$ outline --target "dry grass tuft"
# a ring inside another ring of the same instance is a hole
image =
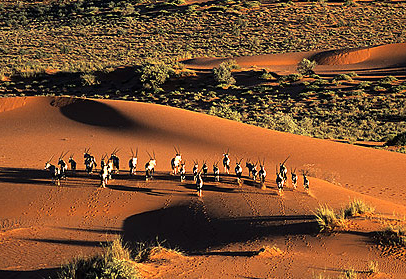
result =
[[[343,215],[341,214],[336,214],[333,209],[332,209],[326,205],[324,206],[320,206],[316,211],[315,216],[321,232],[330,232],[338,228],[340,228],[344,227],[345,223],[345,219]]]
[[[367,204],[363,201],[358,199],[354,199],[354,200],[350,202],[344,210],[344,216],[346,217],[359,215],[369,213],[373,213],[375,210],[375,208]]]
[[[162,243],[161,243],[157,241],[157,243],[153,245],[142,242],[143,243],[138,243],[138,246],[135,252],[135,259],[136,261],[142,263],[140,262],[158,261],[169,260],[175,258],[184,256],[184,254],[180,251],[176,249],[172,249],[162,246]]]
[[[397,246],[406,247],[406,228],[403,226],[397,226],[389,225],[383,230],[376,233],[375,237],[379,244],[384,245]]]
[[[140,278],[134,262],[130,258],[131,251],[123,244],[121,239],[116,239],[104,247],[104,253],[88,258],[79,257],[61,268],[61,270],[58,274],[58,279],[87,278],[94,278],[107,279],[111,278],[124,279],[133,279]]]

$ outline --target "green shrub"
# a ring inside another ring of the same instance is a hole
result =
[[[92,86],[100,83],[95,75],[91,74],[83,74],[80,76],[81,80],[83,86]]]
[[[120,279],[131,279],[140,278],[135,267],[135,262],[131,261],[130,256],[130,251],[123,245],[121,239],[115,240],[105,247],[103,254],[94,256],[89,258],[78,258],[66,265],[62,267],[61,271],[58,274],[58,279],[66,279],[89,278],[109,279],[113,278]]]
[[[229,105],[222,103],[221,104],[215,105],[210,107],[208,114],[220,117],[225,118],[230,120],[241,121],[242,117],[240,113],[238,111],[234,111]]]
[[[386,143],[387,146],[402,146],[406,145],[406,132],[403,132],[397,135],[393,138],[388,140]]]
[[[314,74],[314,69],[316,65],[316,63],[315,61],[311,61],[305,58],[303,58],[299,63],[297,67],[297,72],[303,75],[309,75]]]
[[[360,214],[370,213],[374,212],[375,209],[372,207],[368,205],[363,201],[362,200],[354,199],[354,200],[350,202],[344,210],[344,215],[345,217],[354,216]]]
[[[235,60],[230,60],[223,62],[217,67],[213,68],[213,72],[214,78],[218,84],[223,84],[230,85],[235,84],[235,80],[232,75],[232,70],[238,68],[238,66]]]
[[[147,62],[141,65],[140,74],[141,72],[140,80],[144,87],[144,88],[149,89],[155,89],[153,90],[159,89],[161,85],[165,83],[166,80],[170,77],[170,73],[172,70],[171,66],[168,65],[163,62]]]

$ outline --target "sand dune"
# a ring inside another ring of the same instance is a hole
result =
[[[257,67],[263,67],[270,68],[276,71],[294,71],[298,63],[304,58],[316,61],[318,65],[315,71],[340,70],[349,70],[372,69],[384,67],[404,67],[406,64],[406,43],[400,43],[367,48],[318,51],[280,54],[272,54],[244,57],[233,57],[242,68]],[[197,69],[210,69],[231,58],[196,58],[182,61],[188,68]]]
[[[179,109],[150,104],[120,101],[42,97],[0,99],[0,131],[0,208],[3,231],[0,235],[0,277],[25,278],[31,273],[23,270],[54,268],[79,253],[90,254],[100,249],[98,243],[116,234],[123,234],[126,240],[132,241],[153,239],[158,235],[171,243],[196,254],[194,260],[214,269],[221,263],[222,268],[214,272],[200,268],[193,269],[191,261],[179,259],[170,269],[166,265],[154,268],[156,278],[195,278],[197,274],[206,278],[234,277],[240,274],[263,277],[270,276],[266,267],[271,262],[265,256],[255,262],[250,258],[232,257],[241,267],[234,269],[234,260],[225,260],[224,255],[253,251],[265,243],[276,243],[286,253],[281,256],[280,265],[289,270],[279,269],[274,262],[276,274],[287,272],[294,279],[304,272],[309,275],[321,266],[303,268],[300,253],[318,260],[328,253],[320,244],[320,239],[314,237],[312,211],[321,203],[328,203],[336,207],[343,205],[351,198],[358,197],[375,205],[379,212],[387,214],[405,214],[406,194],[403,176],[406,170],[406,155],[278,132],[264,129]],[[48,159],[54,154],[53,164],[62,151],[73,153],[83,171],[83,150],[89,146],[99,162],[102,155],[120,147],[121,168],[126,170],[131,148],[139,147],[139,165],[141,170],[148,158],[147,152],[156,154],[158,174],[156,180],[146,183],[141,174],[131,180],[125,171],[105,189],[99,189],[97,175],[89,176],[80,171],[59,187],[50,185],[47,173],[41,170]],[[179,146],[190,171],[193,160],[206,160],[210,164],[221,159],[221,153],[229,148],[233,168],[236,157],[248,159],[265,158],[268,171],[267,190],[260,190],[249,178],[244,178],[244,186],[238,187],[233,177],[223,177],[222,184],[207,180],[203,199],[196,199],[192,177],[182,185],[177,177],[169,176],[170,159],[174,154],[174,146]],[[287,167],[308,170],[311,175],[311,195],[307,194],[300,188],[294,192],[289,185],[283,197],[276,195],[273,168],[290,155]],[[370,246],[360,244],[367,236],[353,234],[339,236],[337,241],[356,243],[360,250],[351,253],[342,266],[352,261],[361,268],[364,262],[353,260],[359,253],[369,254],[368,258],[380,258],[378,249],[371,253]],[[393,275],[406,274],[404,267],[393,269],[399,263],[395,259],[382,268]],[[259,265],[262,269],[242,269],[244,260]],[[342,258],[339,253],[331,256],[331,266]],[[302,235],[304,243],[299,240],[298,235]],[[22,251],[29,251],[24,257]],[[306,241],[308,249],[303,248]]]

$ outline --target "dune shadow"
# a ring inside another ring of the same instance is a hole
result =
[[[51,180],[48,171],[44,170],[35,169],[15,168],[0,168],[0,182],[8,183],[25,184],[51,184]]]
[[[60,269],[56,268],[49,268],[51,269],[46,269],[30,270],[26,271],[6,270],[0,270],[0,278],[5,279],[36,279],[53,278],[57,278],[57,274]]]
[[[166,240],[171,246],[180,248],[187,253],[203,251],[210,247],[217,247],[233,243],[245,242],[250,240],[264,237],[311,234],[317,234],[318,230],[317,224],[312,215],[264,216],[256,218],[254,217],[232,218],[209,218],[203,207],[192,203],[189,205],[181,205],[165,209],[155,210],[134,215],[126,219],[123,226],[124,235],[124,239],[130,243],[139,242],[152,242],[157,238]]]
[[[61,113],[66,117],[72,120],[88,125],[104,127],[117,129],[118,128],[135,128],[140,125],[138,125],[131,119],[122,114],[121,112],[110,106],[103,103],[91,100],[81,99],[75,99],[75,101],[69,104],[65,105],[60,108]]]

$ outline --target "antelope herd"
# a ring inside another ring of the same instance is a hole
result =
[[[119,149],[115,148],[108,159],[107,153],[101,157],[99,174],[100,178],[100,186],[104,189],[114,175],[118,175],[120,169],[118,153]],[[67,179],[68,164],[63,160],[67,153],[62,152],[58,159],[57,163],[58,167],[50,163],[54,156],[53,156],[45,163],[45,169],[49,171],[52,181],[56,185],[60,185],[61,179]],[[265,169],[265,158],[261,162],[258,158],[258,161],[254,162],[247,160],[245,165],[248,170],[248,178],[260,184],[262,188],[266,188],[265,183],[267,173]],[[194,160],[192,172],[198,196],[201,197],[204,183],[204,180],[208,179],[208,168],[207,161],[203,161],[203,166],[199,168],[198,160]],[[179,148],[175,147],[175,155],[170,162],[173,176],[179,175],[181,183],[186,180],[186,163],[183,159]],[[290,156],[276,167],[276,183],[279,196],[283,193],[284,186],[286,186],[288,180],[286,163]],[[90,152],[90,148],[84,149],[84,162],[85,170],[88,174],[92,174],[96,169],[97,165],[95,157]],[[153,150],[153,156],[147,151],[149,158],[145,165],[145,177],[146,181],[152,179],[157,165],[155,153]],[[138,159],[138,147],[135,153],[131,147],[131,156],[128,163],[130,177],[136,175]],[[243,173],[242,162],[243,158],[236,158],[235,173],[238,185],[243,185],[242,175]],[[230,175],[230,161],[229,150],[222,154],[223,158],[224,176]],[[213,176],[214,182],[220,182],[220,171],[218,165],[219,161],[213,162]],[[291,180],[293,189],[297,189],[298,177],[295,169],[291,168]],[[71,154],[68,161],[70,165],[70,171],[74,174],[77,169],[77,163],[73,158],[75,154]],[[303,179],[303,186],[305,191],[309,190],[308,172],[302,171]],[[261,170],[257,171],[257,166],[259,162]]]

